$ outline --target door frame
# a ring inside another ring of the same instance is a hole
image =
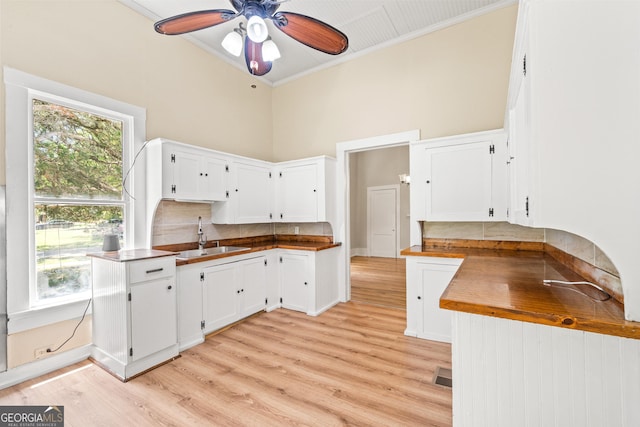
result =
[[[338,270],[337,275],[339,301],[344,302],[351,300],[350,263],[351,242],[350,235],[350,210],[349,153],[407,145],[411,142],[420,141],[420,129],[414,130],[362,139],[342,142],[336,144],[336,158],[337,162],[336,171],[336,218],[334,229],[334,235],[342,244],[339,248]],[[419,225],[410,221],[412,228],[418,229]],[[416,232],[412,230],[411,235]]]
[[[400,238],[400,232],[399,228],[400,222],[400,184],[388,185],[367,187],[367,252],[368,256],[371,256],[371,243],[370,239],[371,229],[370,200],[371,194],[373,191],[388,190],[395,190],[396,197],[395,198],[395,231],[396,241],[394,253],[394,257],[398,258],[399,254]]]

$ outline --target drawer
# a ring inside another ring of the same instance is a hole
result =
[[[158,258],[148,259],[140,261],[131,262],[129,266],[129,282],[130,284],[167,277],[175,275],[176,267],[176,262],[175,257],[171,256]]]

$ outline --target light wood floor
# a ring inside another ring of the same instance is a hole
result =
[[[406,309],[406,261],[402,258],[385,258],[356,256],[351,258],[351,297],[352,301],[387,307],[401,308]]]
[[[208,336],[205,343],[183,352],[182,357],[123,384],[88,360],[31,381],[0,391],[0,405],[64,405],[66,426],[139,426],[252,425],[258,426],[293,425],[333,426],[344,425],[406,426],[451,425],[451,390],[431,383],[437,366],[450,367],[450,345],[404,336],[405,310],[349,302],[335,307],[317,317],[283,309],[257,315],[219,334]]]

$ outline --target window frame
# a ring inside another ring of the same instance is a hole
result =
[[[77,317],[86,305],[88,298],[70,298],[46,304],[33,305],[31,299],[35,291],[35,221],[33,213],[34,204],[33,121],[32,111],[34,98],[97,114],[122,121],[123,125],[123,172],[129,169],[136,153],[143,148],[145,141],[146,109],[25,73],[5,66],[4,74],[6,105],[6,179],[7,298],[8,328],[11,333]],[[127,177],[127,188],[130,195],[124,194],[126,249],[145,245],[147,229],[145,215],[145,163],[140,158]]]

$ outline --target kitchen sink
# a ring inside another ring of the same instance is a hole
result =
[[[222,246],[218,247],[207,248],[202,250],[197,249],[179,252],[176,258],[183,259],[191,259],[200,257],[205,256],[228,253],[248,250],[251,249],[247,247],[229,246]]]

